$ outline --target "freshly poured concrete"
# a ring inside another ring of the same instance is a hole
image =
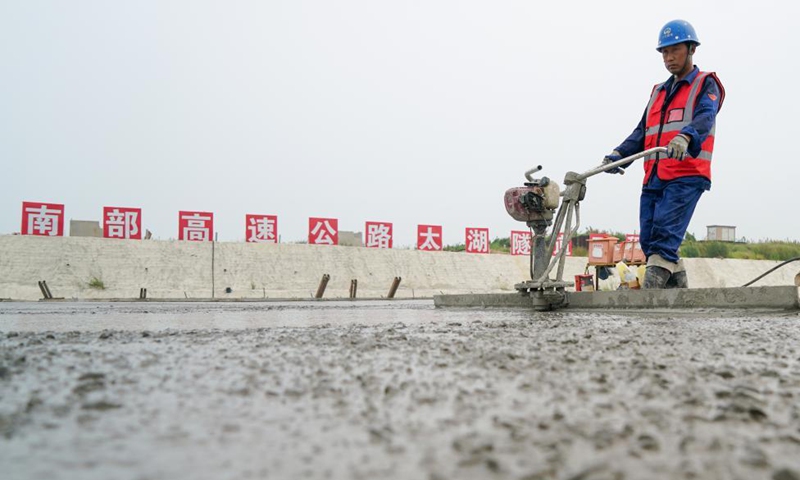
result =
[[[209,304],[169,303],[0,303],[0,479],[109,479],[427,479],[600,480],[674,479],[793,480],[800,477],[800,318],[796,312],[765,315],[748,311],[624,313],[558,311],[539,314],[528,309],[436,309],[429,300],[392,302],[317,302]]]

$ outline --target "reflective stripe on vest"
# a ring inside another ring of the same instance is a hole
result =
[[[663,111],[667,96],[667,92],[663,89],[664,83],[655,86],[646,110],[645,117],[646,126],[644,143],[646,149],[658,146],[666,146],[682,129],[691,124],[698,95],[706,79],[710,74],[718,84],[721,97],[724,97],[724,90],[715,75],[707,72],[699,72],[691,85],[682,84],[674,95],[671,104],[667,106],[667,110]],[[701,153],[696,157],[688,157],[681,161],[670,158],[664,158],[663,154],[648,155],[644,162],[645,175],[643,183],[647,182],[654,167],[658,162],[658,176],[663,180],[670,180],[678,177],[699,175],[711,179],[710,163],[712,158],[715,129],[714,125],[701,146]],[[660,114],[657,118],[652,118],[654,114]]]

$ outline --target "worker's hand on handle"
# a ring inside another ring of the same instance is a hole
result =
[[[678,160],[683,160],[686,156],[689,143],[689,139],[685,135],[679,134],[670,141],[667,147],[667,153],[668,157],[677,159]]]
[[[621,154],[615,150],[610,154],[605,156],[602,163],[606,165],[622,159]],[[624,170],[620,167],[616,167],[609,170],[606,170],[605,173],[614,174],[624,174]]]

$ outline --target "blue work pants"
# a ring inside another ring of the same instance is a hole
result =
[[[679,260],[678,251],[698,202],[703,192],[710,189],[710,181],[702,177],[685,177],[663,182],[653,174],[647,184],[643,187],[640,199],[640,244],[647,258],[656,253],[666,260],[675,263]]]

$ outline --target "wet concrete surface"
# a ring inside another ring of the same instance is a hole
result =
[[[681,313],[531,312],[522,310],[434,309],[430,301],[392,302],[245,304],[0,303],[0,477],[11,479],[133,479],[350,478],[582,480],[658,479],[800,479],[800,317],[797,313],[697,312]]]

